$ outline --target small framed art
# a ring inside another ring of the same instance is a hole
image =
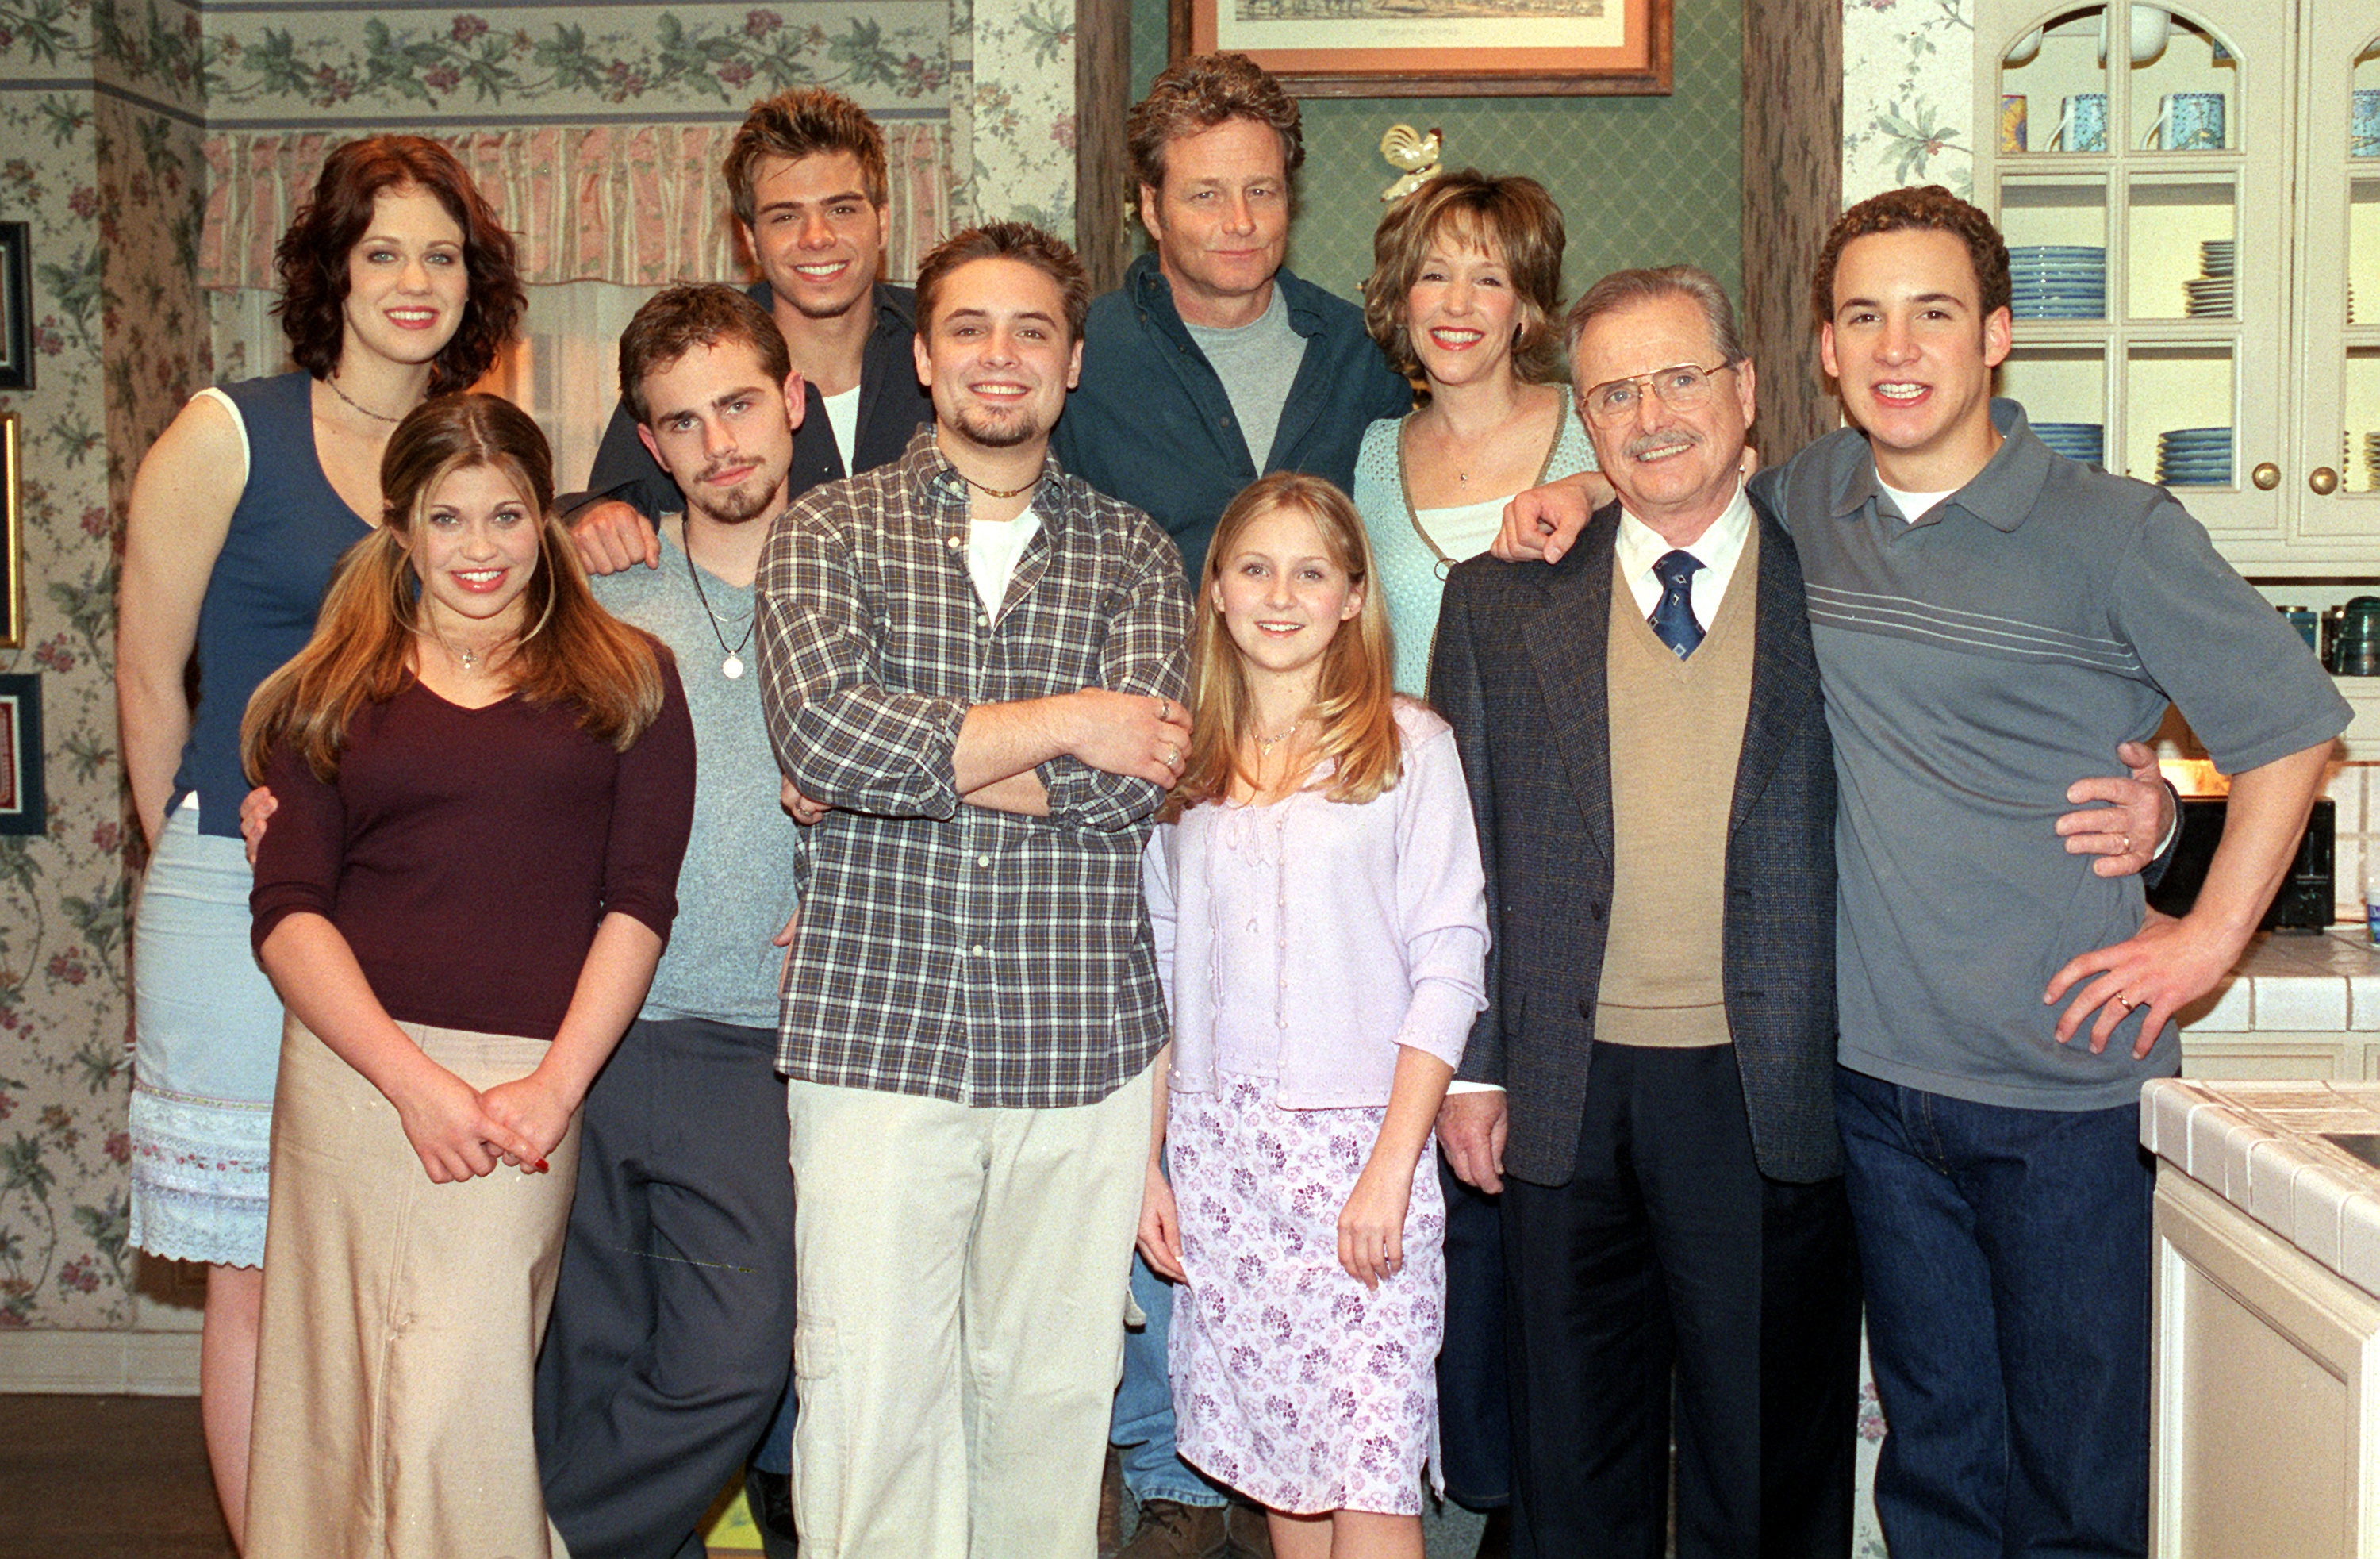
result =
[[[40,699],[41,678],[38,675],[0,675],[0,835],[46,834],[46,811]]]
[[[30,250],[30,224],[22,222],[0,223],[0,390],[29,390],[34,387],[31,275]]]
[[[1172,0],[1171,58],[1221,50],[1245,52],[1296,95],[1318,97],[1394,97],[1495,95],[1666,94],[1672,91],[1673,0]]]

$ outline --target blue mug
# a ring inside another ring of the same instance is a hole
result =
[[[2107,94],[2102,91],[2067,95],[2063,101],[2063,114],[2058,127],[2046,145],[2075,152],[2105,152],[2107,149]]]
[[[2165,151],[2222,150],[2226,143],[2226,99],[2221,91],[2186,91],[2165,94],[2158,121],[2151,128],[2150,140],[2163,134],[2159,143]]]

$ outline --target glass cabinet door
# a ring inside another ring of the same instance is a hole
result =
[[[1997,213],[2010,249],[2015,346],[2000,380],[2054,446],[2083,459],[2095,445],[2107,469],[2169,485],[2233,554],[2280,544],[2285,530],[2282,494],[2252,480],[2256,465],[2287,458],[2283,340],[2289,302],[2288,167],[2295,140],[2286,109],[2290,57],[2287,19],[2269,0],[2210,0],[2180,6],[2122,4],[2043,9],[2035,0],[1980,0],[1978,39],[1998,41],[1998,70],[1978,68],[1979,123],[1992,128],[1977,150],[1977,201]]]
[[[2298,247],[2301,256],[2298,450],[2281,480],[2298,489],[2304,538],[2334,544],[2366,567],[2380,563],[2380,18],[2367,6],[2316,3],[2303,5]]]

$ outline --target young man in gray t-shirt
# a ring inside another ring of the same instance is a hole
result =
[[[795,843],[761,708],[753,636],[753,576],[771,522],[784,508],[804,387],[769,311],[734,287],[667,288],[640,309],[622,338],[623,398],[645,446],[679,488],[686,507],[657,526],[658,567],[629,567],[591,581],[604,607],[663,641],[674,654],[694,725],[698,758],[694,827],[678,884],[679,916],[641,1010],[585,1102],[578,1185],[536,1385],[537,1447],[550,1516],[574,1553],[680,1553],[722,1484],[737,1473],[776,1414],[790,1368],[794,1327],[793,1186],[786,1155],[785,1086],[775,1071],[782,943],[795,907]],[[817,810],[795,797],[795,817],[813,822]]]

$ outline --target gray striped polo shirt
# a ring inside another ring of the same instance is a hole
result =
[[[2216,554],[2203,528],[2163,489],[2088,468],[2052,452],[2032,433],[2020,406],[2002,398],[1990,410],[2005,442],[1981,473],[1913,525],[1881,490],[1865,438],[1854,429],[1833,433],[1759,479],[1800,552],[1839,773],[1840,1057],[1846,1066],[1907,1086],[1999,1106],[2086,1110],[2132,1103],[2143,1079],[2179,1071],[2179,1040],[2170,1025],[2143,1061],[2131,1058],[2140,1017],[2128,1017],[2101,1054],[2055,1041],[2057,1011],[2040,1000],[2046,980],[2070,957],[2130,936],[2143,914],[2140,879],[2096,877],[2090,857],[2067,855],[2053,827],[2075,779],[2120,773],[2116,745],[2152,734],[2171,701],[2223,771],[2236,773],[2332,738],[2347,726],[2351,712],[2289,625]]]

